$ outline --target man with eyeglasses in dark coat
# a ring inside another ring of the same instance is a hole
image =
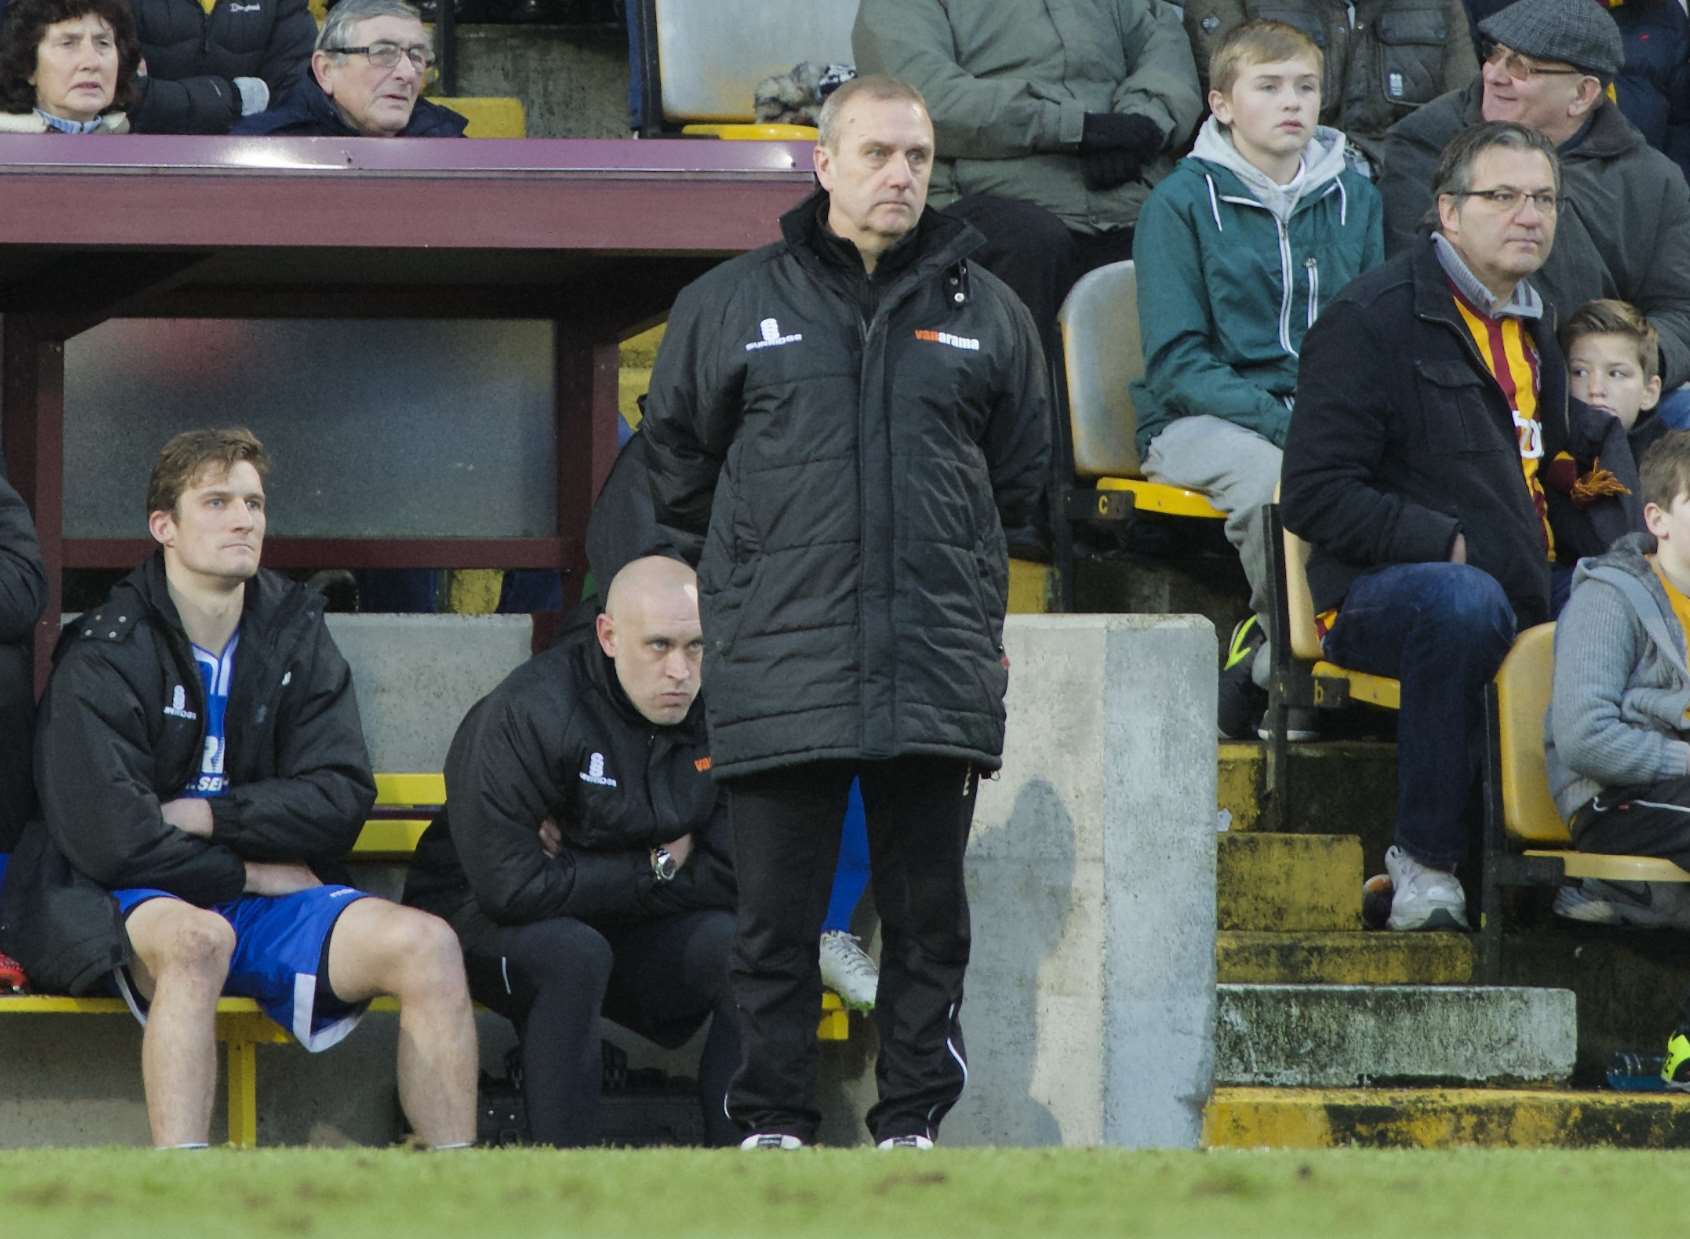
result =
[[[435,58],[429,35],[414,7],[400,0],[340,0],[325,23],[303,76],[282,107],[243,119],[232,132],[241,135],[367,137],[461,137],[468,122],[462,115],[420,97]]]

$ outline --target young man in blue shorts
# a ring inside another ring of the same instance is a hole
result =
[[[214,1012],[220,994],[250,996],[310,1051],[326,1050],[350,1032],[372,997],[393,994],[401,1003],[398,1069],[400,1100],[420,1140],[439,1148],[473,1140],[476,1049],[473,1018],[456,937],[443,921],[336,882],[375,795],[349,670],[328,632],[319,595],[259,566],[266,521],[263,447],[248,430],[201,430],[177,435],[162,450],[148,489],[148,527],[160,550],[66,631],[39,717],[35,762],[43,819],[28,826],[9,869],[1,938],[42,990],[84,993],[113,982],[145,1024],[141,1064],[154,1145],[201,1148],[208,1137],[216,1077]]]

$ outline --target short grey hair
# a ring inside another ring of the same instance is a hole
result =
[[[421,23],[420,10],[402,0],[340,0],[330,11],[316,41],[315,49],[325,51],[337,47],[350,45],[356,26],[365,20],[389,16],[408,18]]]
[[[844,83],[828,95],[820,111],[817,122],[819,145],[830,150],[835,150],[839,117],[850,100],[862,94],[877,100],[905,100],[915,104],[927,111],[925,100],[917,88],[896,78],[879,73],[854,78]]]
[[[1550,167],[1555,190],[1559,195],[1561,184],[1560,164],[1553,143],[1538,130],[1512,122],[1490,122],[1471,127],[1460,132],[1447,143],[1442,151],[1433,183],[1434,215],[1438,196],[1467,192],[1472,188],[1472,168],[1478,156],[1487,150],[1495,148],[1537,152],[1545,156]]]

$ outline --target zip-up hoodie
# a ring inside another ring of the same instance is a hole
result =
[[[1685,634],[1646,555],[1655,551],[1655,539],[1649,534],[1629,534],[1606,554],[1581,561],[1574,575],[1573,592],[1557,623],[1554,644],[1555,664],[1552,701],[1545,719],[1546,764],[1550,789],[1559,812],[1569,823],[1576,811],[1605,789],[1647,785],[1685,775],[1690,766],[1686,710],[1690,708],[1690,669],[1686,663]]]
[[[1370,181],[1347,166],[1343,134],[1319,126],[1304,152],[1304,165],[1295,181],[1280,187],[1239,154],[1225,128],[1210,116],[1199,133],[1193,152],[1155,189],[1139,217],[1134,248],[1146,374],[1131,387],[1141,457],[1156,434],[1175,417],[1203,414],[1224,418],[1282,446],[1288,428],[1302,338],[1324,303],[1356,275],[1383,260],[1381,203]]]

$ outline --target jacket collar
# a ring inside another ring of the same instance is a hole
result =
[[[886,257],[893,264],[888,271],[899,272],[906,268],[947,266],[972,254],[986,242],[984,236],[970,224],[926,206],[912,234],[900,241]],[[821,259],[821,245],[846,244],[829,232],[822,221],[830,197],[826,191],[819,189],[780,217],[782,233],[788,248],[803,258]]]
[[[603,653],[594,634],[590,632],[577,639],[575,655],[589,683],[608,700],[617,715],[634,728],[673,736],[688,741],[703,730],[704,702],[702,692],[696,696],[687,714],[679,723],[666,726],[653,723],[639,712],[627,696],[614,669],[614,661]]]
[[[1643,144],[1642,135],[1635,130],[1616,104],[1608,99],[1590,116],[1584,126],[1568,139],[1557,146],[1558,153],[1564,157],[1574,154],[1599,159],[1612,158],[1626,153]],[[1482,123],[1483,74],[1463,90],[1461,98],[1464,119],[1469,124]]]
[[[1450,289],[1450,282],[1429,235],[1424,234],[1415,238],[1409,254],[1416,317],[1447,322],[1459,328]],[[1555,325],[1555,308],[1553,303],[1540,297],[1542,312],[1538,318],[1522,320],[1541,352],[1545,336],[1553,337]]]

